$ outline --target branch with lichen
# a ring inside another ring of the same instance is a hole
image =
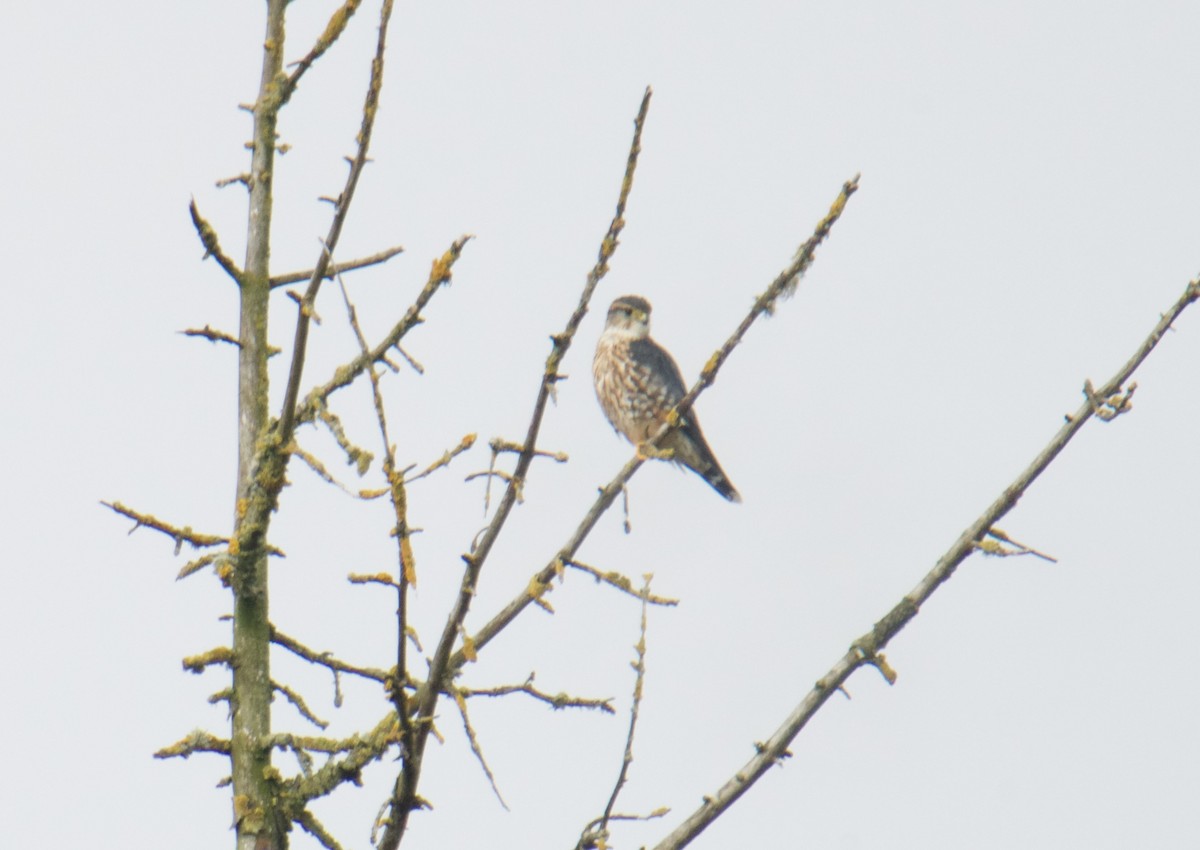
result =
[[[623,490],[627,482],[646,460],[640,452],[636,453],[609,483],[605,485],[573,533],[546,566],[532,576],[521,592],[472,636],[472,651],[476,652],[485,646],[532,604],[544,605],[543,596],[553,588],[552,581],[573,558],[597,523]],[[812,237],[801,246],[794,261],[778,275],[765,292],[758,297],[747,315],[705,367],[700,377],[668,417],[668,423],[651,439],[653,444],[680,423],[680,416],[713,381],[731,352],[740,342],[750,327],[800,274],[810,265],[817,247],[827,236],[844,209],[846,202],[859,186],[856,177],[844,184],[828,213],[818,224]],[[469,659],[461,648],[450,657],[444,676],[452,679]],[[439,681],[432,676],[418,691],[417,700],[432,682]]]
[[[611,698],[589,698],[572,696],[563,692],[552,694],[537,689],[534,685],[535,674],[531,672],[526,681],[519,685],[504,685],[487,688],[473,688],[452,686],[451,694],[456,698],[460,696],[467,699],[478,697],[501,697],[516,694],[525,694],[558,710],[569,708],[578,708],[598,710],[607,714],[615,714]]]
[[[306,808],[301,811],[293,817],[294,821],[324,847],[328,850],[343,850],[342,846],[338,843],[319,820]]]
[[[515,484],[517,488],[515,497],[518,504],[523,503],[522,483],[517,481],[515,475],[496,469],[496,462],[501,453],[513,453],[519,456],[525,452],[525,446],[496,437],[489,442],[491,453],[489,468],[485,471],[471,473],[463,479],[468,482],[481,477],[487,478],[484,497],[484,510],[485,516],[490,509],[491,483],[493,478],[498,478],[507,483]],[[542,457],[552,459],[559,463],[566,463],[569,459],[568,455],[561,451],[556,452],[534,449],[532,453],[533,458]]]
[[[470,449],[474,444],[477,438],[476,433],[469,433],[462,438],[458,445],[444,452],[442,456],[427,466],[419,473],[405,479],[404,484],[409,484],[426,477],[438,470],[447,467],[457,456]]]
[[[228,756],[232,752],[229,740],[217,737],[207,732],[197,730],[175,743],[159,750],[154,753],[154,757],[159,759],[174,758],[187,758],[196,753],[211,753]]]
[[[280,418],[279,430],[283,443],[289,441],[296,419],[301,378],[306,357],[310,314],[322,283],[327,276],[361,175],[366,164],[382,87],[386,39],[392,8],[392,0],[383,0],[377,41],[357,141],[357,150],[351,161],[345,184],[336,201],[335,212],[302,300],[302,305],[297,317],[291,364]],[[324,36],[337,37],[341,30],[332,20]],[[347,0],[343,17],[347,19],[357,4]],[[294,82],[284,86],[283,100],[290,96]],[[296,74],[297,78],[306,66],[302,66]]]
[[[295,418],[297,423],[310,422],[333,393],[349,385],[364,374],[369,365],[385,361],[390,350],[398,345],[408,332],[424,321],[421,312],[436,293],[451,282],[453,267],[471,236],[466,234],[453,242],[446,252],[433,261],[426,283],[418,294],[413,303],[385,336],[368,352],[361,353],[352,360],[336,369],[333,375],[324,383],[313,388],[299,406]]]
[[[185,541],[195,549],[208,547],[228,545],[230,538],[196,532],[189,526],[179,527],[150,515],[127,507],[117,501],[113,502],[101,501],[100,504],[125,517],[134,520],[135,524],[129,534],[143,527],[158,531],[170,537],[175,543],[175,555],[179,554]]]
[[[230,257],[224,253],[220,246],[215,230],[208,221],[201,216],[194,200],[189,203],[189,212],[194,226],[205,249],[205,256],[201,259],[206,259],[210,256],[214,258],[224,271],[240,286],[244,284],[244,273]]]
[[[626,594],[630,595],[654,605],[665,606],[674,606],[678,605],[679,600],[650,593],[647,585],[636,591],[631,579],[615,571],[604,571],[575,559],[569,559],[564,562],[566,566],[589,574],[599,583],[607,584]]]
[[[411,534],[407,517],[407,493],[404,470],[397,469],[394,445],[390,437],[379,377],[373,362],[367,364],[366,369],[372,388],[372,397],[384,455],[383,468],[395,522],[391,534],[396,540],[398,563],[396,579],[388,581],[395,588],[397,600],[396,672],[386,683],[399,726],[404,756],[401,762],[401,772],[396,784],[413,785],[416,781],[414,761],[409,755],[416,745],[417,727],[409,713],[405,688],[408,681],[407,640],[410,627],[407,612],[409,587],[417,582],[415,559],[410,540]],[[369,348],[357,318],[357,312],[340,277],[339,285],[350,324],[364,356],[369,355]],[[472,747],[488,775],[492,779],[476,740],[471,737]],[[474,435],[470,435],[460,444],[464,450],[474,442]],[[453,455],[448,452],[442,464],[448,464]],[[471,730],[464,711],[464,721],[470,734]]]
[[[416,800],[416,791],[428,730],[444,682],[448,681],[453,645],[460,634],[475,591],[481,570],[521,491],[536,448],[537,440],[547,403],[560,376],[558,369],[587,311],[592,294],[606,273],[624,224],[624,212],[641,148],[640,140],[652,92],[647,87],[635,121],[635,128],[615,214],[600,247],[597,261],[589,274],[578,304],[563,331],[551,337],[552,347],[545,364],[528,430],[514,470],[492,520],[470,553],[462,556],[466,565],[459,593],[448,617],[430,663],[427,686],[417,694],[417,732],[413,748],[407,753],[406,768],[411,761],[413,769],[411,782],[402,774],[393,792],[388,822],[380,841],[380,850],[394,850],[399,843]]]
[[[361,4],[361,0],[346,0],[331,16],[324,30],[307,54],[300,60],[291,64],[295,69],[286,79],[281,92],[282,102],[286,102],[294,92],[300,80],[318,58],[327,52],[338,39]],[[382,50],[378,54],[382,58]]]
[[[813,716],[856,670],[864,666],[876,667],[891,683],[896,677],[881,651],[919,612],[921,607],[995,528],[995,524],[1004,517],[1093,415],[1106,422],[1118,415],[1106,416],[1107,411],[1127,412],[1129,390],[1122,389],[1185,309],[1200,298],[1200,278],[1192,281],[1126,363],[1097,391],[1088,380],[1084,386],[1085,403],[1071,416],[1035,458],[959,537],[918,584],[868,631],[852,643],[848,651],[819,680],[767,741],[755,744],[756,754],[697,809],[659,843],[653,850],[676,850],[685,846],[743,795],[762,775],[789,755],[788,747]]]

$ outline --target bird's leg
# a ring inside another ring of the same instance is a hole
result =
[[[637,458],[644,461],[646,460],[657,459],[668,460],[672,459],[675,453],[673,449],[656,447],[646,441],[635,444]]]

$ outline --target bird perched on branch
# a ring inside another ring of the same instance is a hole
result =
[[[649,337],[650,302],[640,296],[626,295],[613,301],[608,311],[605,329],[599,337],[593,363],[594,386],[600,405],[612,426],[638,448],[639,453],[648,456],[655,452],[644,452],[644,445],[667,420],[667,415],[686,393],[680,370],[669,353]],[[723,471],[703,435],[694,410],[682,415],[680,426],[660,441],[658,451],[668,450],[669,459],[695,472],[725,498],[740,503],[741,497]]]

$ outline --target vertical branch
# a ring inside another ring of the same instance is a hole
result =
[[[373,361],[367,363],[366,370],[371,383],[376,416],[383,448],[383,471],[388,484],[395,520],[393,531],[398,546],[397,607],[396,611],[397,627],[396,664],[389,681],[389,694],[395,710],[400,730],[403,753],[411,753],[415,748],[415,727],[408,708],[405,688],[408,684],[407,647],[409,636],[407,604],[409,586],[416,584],[416,571],[407,516],[407,493],[403,470],[396,469],[395,450],[390,438],[379,377]],[[338,281],[351,325],[364,356],[370,356],[370,350],[345,287],[339,276]],[[402,760],[402,774],[406,785],[416,785],[415,761],[405,756]]]
[[[290,371],[280,418],[280,431],[282,442],[286,443],[290,439],[297,412],[296,408],[304,362],[311,312],[322,281],[327,277],[332,256],[339,240],[358,181],[366,164],[383,81],[384,59],[387,32],[393,5],[392,0],[384,0],[381,11],[376,50],[372,61],[370,78],[363,108],[363,117],[357,137],[358,148],[351,163],[345,186],[337,199],[336,210],[302,301],[296,326]]]
[[[641,593],[641,614],[639,640],[635,647],[637,658],[632,664],[636,674],[630,714],[630,721],[619,775],[605,809],[599,828],[601,835],[607,835],[608,822],[612,817],[617,799],[627,780],[629,768],[633,760],[633,745],[644,688],[647,619],[648,603],[650,591],[650,578],[647,574]]]
[[[267,327],[268,323],[270,244],[276,128],[283,60],[285,0],[268,0],[266,30],[260,86],[253,114],[254,122],[250,179],[246,257],[240,291],[238,463],[236,525],[241,522],[252,485],[253,460],[268,417]],[[265,547],[256,547],[238,557],[234,583],[232,724],[231,749],[234,814],[238,850],[284,850],[287,835],[275,810],[270,783],[270,750],[264,744],[270,733],[271,682],[269,664],[270,633],[267,585],[267,557]]]

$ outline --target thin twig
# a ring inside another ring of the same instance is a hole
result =
[[[453,690],[453,700],[459,711],[470,746],[500,804],[507,812],[509,809],[499,789],[492,771],[487,763],[478,740],[477,735],[470,721],[465,698],[458,690]]]
[[[321,729],[328,729],[329,723],[316,717],[308,707],[306,701],[296,692],[288,686],[272,680],[272,687],[286,698],[306,720]]]
[[[372,62],[370,79],[363,108],[363,115],[357,139],[357,150],[351,162],[345,185],[337,200],[336,209],[303,298],[304,308],[298,312],[291,364],[280,417],[279,432],[281,442],[288,443],[296,420],[297,402],[306,354],[310,310],[314,304],[322,282],[326,278],[361,174],[368,160],[367,156],[374,126],[383,79],[384,57],[387,31],[392,9],[392,0],[384,0],[381,12],[376,52]],[[353,0],[348,0],[341,10],[347,20],[356,4]],[[340,31],[331,20],[322,40],[336,30],[333,37]],[[285,87],[283,95],[285,101],[296,83],[290,77],[290,87]],[[298,80],[300,71],[292,76]]]
[[[640,590],[635,590],[632,582],[628,577],[614,571],[604,571],[574,559],[565,561],[566,566],[585,572],[594,577],[597,582],[605,583],[625,593],[654,605],[667,606],[674,606],[678,605],[679,600],[650,594],[647,587]]]
[[[272,626],[270,636],[271,642],[284,648],[301,658],[311,663],[323,666],[335,672],[346,673],[384,683],[388,677],[388,673],[380,669],[353,665],[335,658],[328,652],[319,653],[309,648]]]
[[[1015,540],[999,529],[994,527],[988,530],[986,536],[995,539],[991,540],[981,540],[976,543],[976,548],[985,554],[1004,556],[1012,556],[1031,555],[1051,563],[1058,563],[1057,559]],[[994,541],[1010,544],[1014,549],[1008,549]]]
[[[533,684],[535,674],[531,673],[527,680],[522,685],[505,685],[488,688],[455,688],[453,693],[467,698],[480,697],[500,697],[522,693],[549,705],[556,710],[571,708],[597,709],[608,714],[615,714],[611,698],[598,699],[592,698],[574,697],[564,693],[550,694],[537,689]]]
[[[636,453],[610,482],[603,488],[573,533],[548,564],[533,576],[518,595],[473,635],[473,642],[477,650],[482,649],[530,605],[541,602],[541,596],[551,588],[551,581],[574,556],[595,525],[623,490],[626,483],[645,461],[640,453]],[[773,304],[787,285],[807,268],[817,247],[826,236],[843,211],[847,201],[857,188],[857,176],[844,184],[828,213],[818,224],[813,236],[804,243],[794,260],[758,299],[733,334],[711,358],[697,381],[668,417],[668,422],[651,440],[656,441],[678,424],[680,417],[706,387],[710,385],[729,354],[741,341],[751,324]],[[467,660],[460,649],[449,659],[446,675],[452,677]],[[418,690],[418,698],[430,685],[431,679]]]
[[[433,261],[427,281],[413,303],[380,342],[368,352],[360,354],[349,362],[338,368],[327,382],[311,389],[297,412],[296,423],[310,422],[323,404],[327,404],[330,395],[349,385],[366,371],[368,365],[385,360],[388,353],[413,328],[424,321],[421,312],[437,291],[451,282],[453,268],[467,242],[473,237],[467,234],[454,241],[442,256]]]
[[[316,416],[326,427],[346,456],[348,463],[355,466],[357,474],[361,477],[366,473],[374,459],[373,453],[353,444],[348,437],[340,420],[328,407],[322,399],[313,399]]]
[[[1061,427],[1058,432],[1034,459],[1000,495],[959,537],[915,587],[868,632],[853,642],[849,650],[814,686],[767,742],[756,745],[757,754],[731,777],[721,788],[656,846],[654,850],[678,850],[686,845],[726,810],[770,768],[788,755],[788,746],[831,695],[839,690],[854,671],[863,666],[876,666],[887,676],[889,669],[880,651],[917,615],[922,606],[976,548],[976,544],[1013,508],[1024,493],[1053,461],[1097,410],[1091,393],[1085,392],[1085,402]],[[1187,285],[1183,294],[1165,314],[1133,355],[1095,395],[1104,398],[1116,396],[1183,311],[1200,297],[1199,277]]]
[[[340,274],[384,263],[403,252],[404,248],[400,246],[396,246],[366,257],[346,262],[332,264],[327,268],[325,278],[332,279]],[[315,270],[311,269],[302,271],[270,277],[270,285],[271,289],[291,284],[311,280]]]
[[[546,361],[529,427],[513,473],[492,521],[472,552],[463,556],[466,565],[460,591],[446,622],[432,658],[426,687],[418,693],[417,711],[418,729],[416,745],[406,761],[414,759],[418,779],[430,722],[451,664],[452,650],[474,596],[480,572],[516,501],[533,458],[545,409],[555,383],[559,378],[558,367],[587,311],[592,294],[605,274],[624,225],[624,210],[631,188],[640,148],[641,135],[652,92],[647,87],[635,123],[635,129],[615,214],[601,245],[597,261],[589,275],[579,302],[563,331],[552,337],[552,350]],[[395,850],[404,832],[416,793],[415,781],[401,788],[402,777],[397,783],[386,829],[380,843],[381,850]]]
[[[650,594],[651,574],[646,574],[643,585],[639,641],[635,646],[637,657],[632,665],[636,673],[630,715],[630,721],[625,744],[621,768],[607,804],[598,824],[584,829],[577,846],[579,850],[597,846],[600,841],[607,841],[609,836],[608,827],[617,799],[627,780],[628,771],[633,759],[633,745],[644,686],[648,598]]]
[[[212,328],[207,324],[201,329],[191,328],[178,332],[186,336],[204,338],[214,343],[220,342],[230,344],[238,348],[241,348],[241,341],[229,334]],[[281,349],[274,346],[268,346],[268,357],[281,353]]]
[[[400,775],[396,782],[397,787],[416,787],[416,765],[410,755],[416,745],[416,726],[409,712],[405,687],[408,681],[407,648],[408,620],[407,607],[409,587],[417,582],[415,559],[411,544],[407,516],[407,492],[403,472],[396,469],[395,450],[391,443],[379,377],[373,361],[367,363],[366,370],[372,389],[373,401],[384,454],[383,469],[395,521],[392,533],[398,544],[398,562],[397,575],[393,583],[397,596],[396,672],[387,684],[399,727],[403,750]],[[362,356],[369,356],[369,348],[357,318],[357,313],[340,276],[338,281],[350,324],[359,344]],[[463,717],[474,750],[495,790],[495,783],[475,740],[464,710]],[[449,454],[444,462],[449,463]]]
[[[404,484],[410,484],[429,475],[439,469],[447,466],[456,457],[472,447],[477,437],[476,433],[471,433],[464,436],[458,445],[444,453],[440,458],[429,465],[421,472],[406,479]]]
[[[294,63],[295,70],[289,75],[282,87],[282,102],[286,102],[294,92],[301,78],[313,64],[320,57],[336,42],[361,4],[361,0],[348,0],[335,11],[328,22],[324,31],[304,58]]]

